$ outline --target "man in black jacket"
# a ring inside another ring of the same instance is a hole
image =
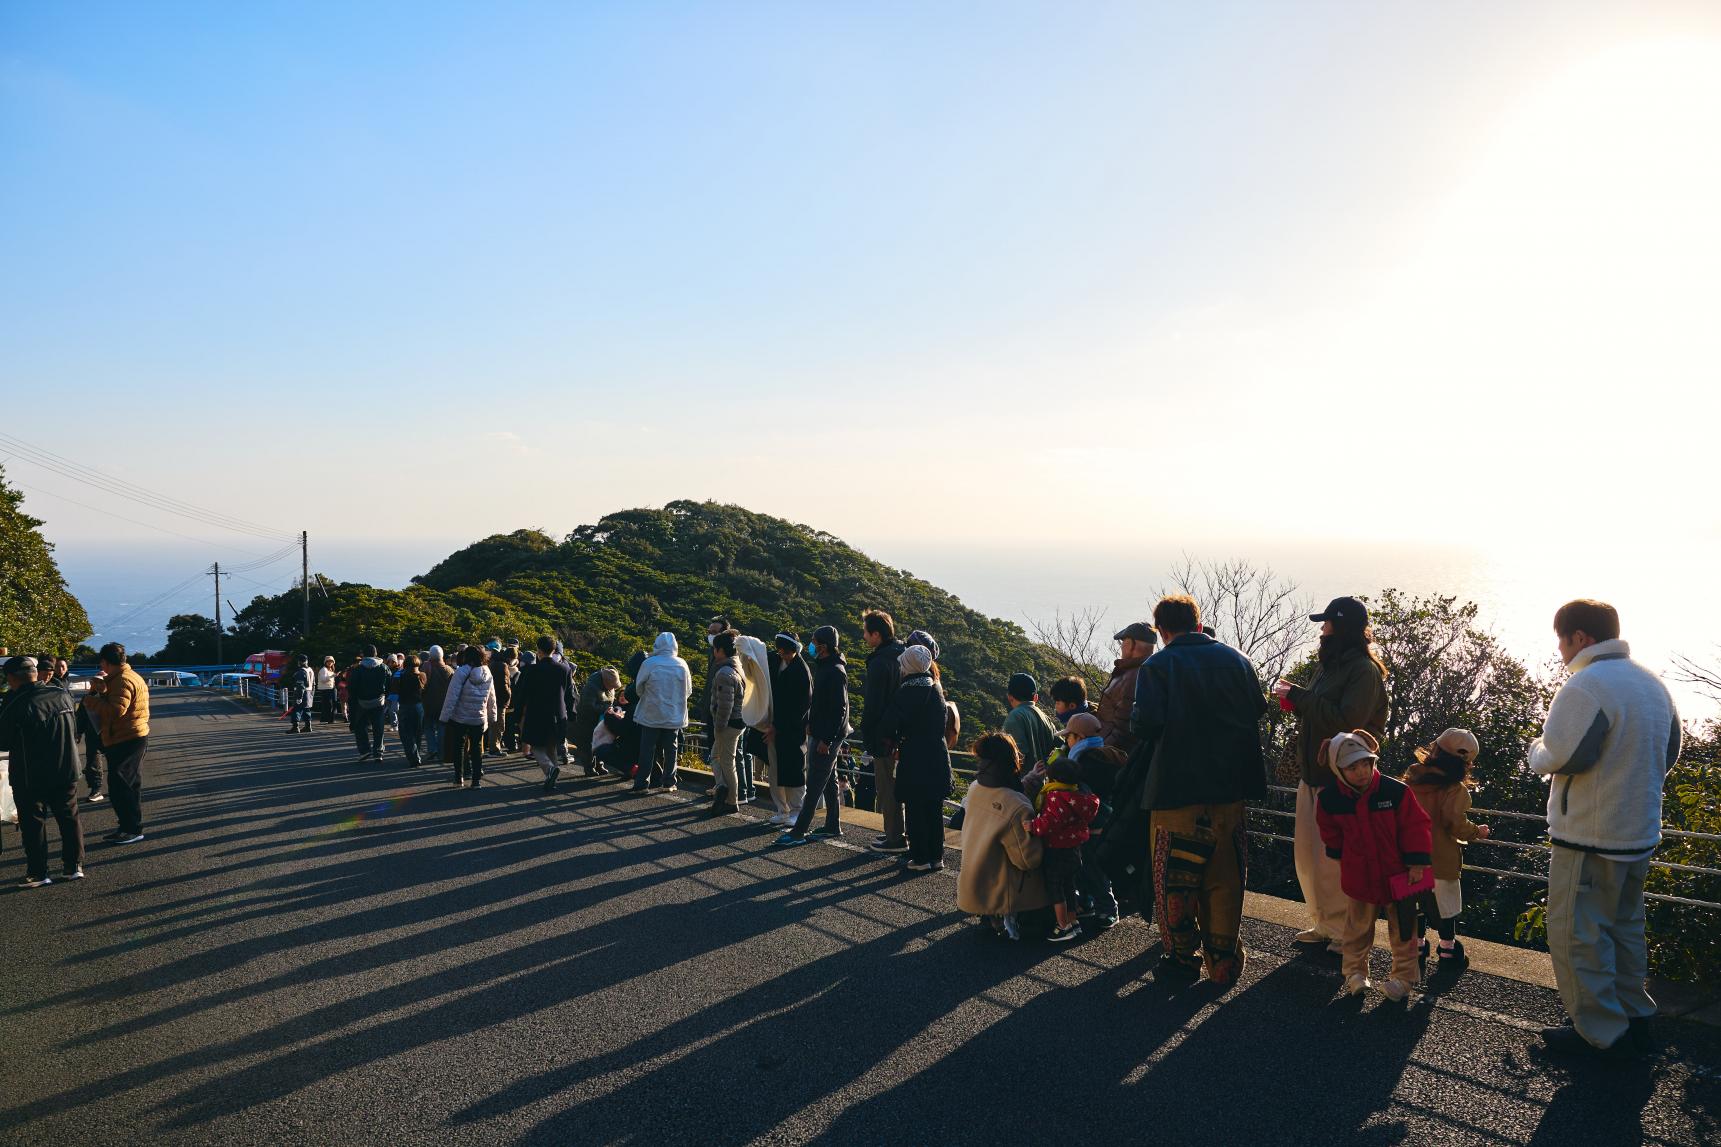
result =
[[[775,657],[770,661],[769,676],[772,699],[770,726],[762,731],[766,740],[771,799],[775,811],[769,823],[787,826],[794,822],[804,796],[806,781],[805,754],[807,738],[807,721],[812,689],[812,674],[801,654],[801,644],[792,633],[778,633],[774,639]]]
[[[386,701],[391,675],[389,670],[380,659],[376,645],[367,645],[360,661],[348,670],[347,678],[350,727],[354,734],[360,762],[382,761]]]
[[[889,733],[888,717],[900,679],[899,658],[906,647],[895,636],[893,617],[882,610],[868,610],[863,615],[863,637],[871,651],[867,657],[861,723],[863,749],[869,755],[874,782],[875,808],[884,820],[884,833],[870,845],[873,851],[894,854],[908,852],[902,806],[896,797],[897,746]],[[867,788],[863,780],[856,804],[866,807]]]
[[[1140,807],[1150,811],[1156,916],[1165,950],[1157,975],[1180,981],[1200,978],[1204,952],[1207,976],[1215,985],[1230,986],[1239,978],[1247,954],[1239,936],[1247,852],[1244,800],[1265,795],[1265,768],[1258,725],[1268,706],[1254,667],[1243,655],[1201,631],[1198,605],[1185,594],[1163,598],[1154,609],[1154,624],[1165,644],[1139,669],[1131,724],[1149,761]]]
[[[18,886],[27,890],[52,883],[47,872],[47,820],[50,813],[57,823],[61,838],[64,875],[66,879],[82,879],[83,838],[77,812],[76,783],[78,772],[74,700],[65,689],[38,683],[35,658],[20,656],[6,660],[3,669],[9,692],[0,708],[0,747],[9,752],[9,780],[18,807],[20,828],[26,854],[26,875]]]

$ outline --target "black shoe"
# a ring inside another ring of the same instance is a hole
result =
[[[1155,983],[1174,984],[1191,984],[1201,979],[1201,966],[1199,962],[1188,963],[1168,955],[1162,955],[1153,971]]]
[[[708,811],[708,815],[714,817],[729,815],[738,812],[738,806],[732,802],[724,801],[712,805]]]
[[[728,798],[729,790],[726,786],[716,786],[713,791],[711,803],[714,809],[718,806],[731,803]]]
[[[1418,946],[1418,978],[1419,982],[1425,981],[1427,977],[1427,967],[1430,950],[1430,945],[1427,939],[1422,939]]]

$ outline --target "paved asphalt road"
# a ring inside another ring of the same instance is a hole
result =
[[[631,796],[608,784],[577,782],[546,799],[527,768],[510,764],[480,791],[455,790],[442,767],[358,766],[348,737],[326,730],[298,737],[223,697],[159,695],[147,790],[147,842],[92,848],[85,882],[0,895],[6,950],[0,1000],[0,1142],[83,1143],[827,1143],[1534,1144],[1715,1143],[1721,1135],[1721,1043],[1712,1030],[1664,1023],[1665,1057],[1644,1067],[1552,1064],[1536,1052],[1533,1028],[1560,1015],[1550,992],[1473,975],[1453,995],[1403,1006],[1335,1000],[1336,970],[1293,955],[1284,929],[1246,921],[1254,956],[1242,986],[1219,1000],[1203,988],[1169,993],[1150,981],[1152,931],[1136,922],[1067,948],[991,941],[954,911],[952,875],[907,876],[890,860],[824,844],[778,854],[755,821],[705,818],[685,799]],[[22,872],[10,829],[1,876]],[[113,825],[105,807],[86,818],[92,838]]]

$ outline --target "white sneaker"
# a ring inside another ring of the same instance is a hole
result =
[[[1369,980],[1364,974],[1351,974],[1346,979],[1342,989],[1344,995],[1355,995],[1366,991],[1371,985]]]
[[[1398,979],[1390,979],[1377,986],[1379,991],[1390,1001],[1397,1002],[1404,1000],[1409,994],[1410,989],[1407,983]]]
[[[1332,939],[1317,929],[1311,929],[1300,930],[1294,938],[1297,943],[1308,944],[1330,944]]]

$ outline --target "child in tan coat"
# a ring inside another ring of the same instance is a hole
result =
[[[1425,972],[1430,950],[1424,931],[1429,924],[1438,930],[1439,975],[1456,976],[1468,965],[1462,943],[1456,939],[1456,922],[1461,910],[1462,844],[1489,837],[1489,829],[1469,821],[1471,773],[1480,745],[1469,729],[1449,728],[1430,744],[1415,751],[1417,762],[1404,774],[1404,780],[1431,819],[1434,889],[1420,895],[1417,934],[1421,970]]]

